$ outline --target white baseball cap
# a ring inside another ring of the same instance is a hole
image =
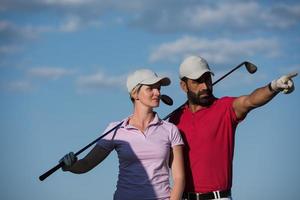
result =
[[[206,72],[210,72],[213,76],[214,74],[210,69],[206,60],[205,59],[198,56],[188,56],[181,64],[179,70],[180,79],[182,79],[184,77],[191,79],[195,79],[194,80],[199,78]]]
[[[170,84],[171,82],[169,78],[167,77],[163,77],[159,76],[155,73],[152,71],[148,69],[142,69],[138,70],[129,75],[127,79],[127,88],[129,93],[131,93],[134,88],[138,85],[140,84],[147,85],[151,85],[159,82],[161,86],[166,86]]]

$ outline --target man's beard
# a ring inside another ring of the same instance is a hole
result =
[[[193,91],[188,90],[187,92],[187,96],[190,103],[195,105],[199,105],[205,107],[210,106],[213,102],[215,98],[212,94],[212,91],[210,90],[203,90],[197,93],[191,92]],[[204,94],[207,94],[207,96],[202,97],[200,96]]]

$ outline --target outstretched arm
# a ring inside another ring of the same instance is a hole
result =
[[[64,162],[64,166],[62,168],[63,171],[69,171],[73,173],[79,174],[87,172],[92,169],[105,159],[108,156],[109,152],[108,152],[99,146],[97,144],[85,157],[77,161],[77,159],[73,152],[70,153],[65,155],[60,161],[60,162]]]
[[[294,88],[294,84],[292,80],[293,77],[297,76],[297,73],[290,73],[292,74],[285,75],[276,80],[274,80],[269,84],[266,86],[257,89],[252,92],[251,94],[247,95],[241,96],[235,99],[233,103],[233,108],[235,112],[238,119],[243,119],[247,114],[249,112],[253,109],[264,105],[270,101],[273,98],[280,92],[282,92],[286,94],[293,92]]]

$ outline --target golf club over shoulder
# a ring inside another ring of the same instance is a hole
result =
[[[75,153],[75,156],[77,156],[87,149],[93,145],[101,139],[120,126],[124,122],[122,121],[114,127],[110,129],[110,130],[106,132],[102,135],[87,145]],[[46,179],[49,176],[59,169],[63,166],[63,165],[62,161],[55,166],[40,176],[39,175],[39,180],[42,181]],[[160,97],[163,103],[170,106],[173,105],[173,101],[172,98],[167,95],[164,94],[160,96]]]
[[[160,106],[161,100],[168,105],[172,104],[171,98],[161,94],[161,86],[168,86],[171,82],[167,76],[160,76],[149,69],[138,69],[128,75],[127,80],[127,88],[129,97],[132,104],[132,112],[128,115],[123,120],[109,123],[104,132],[111,129],[116,129],[101,139],[90,149],[86,155],[79,159],[76,157],[74,152],[70,152],[64,155],[58,162],[63,164],[62,171],[75,174],[82,174],[88,172],[96,167],[114,151],[118,154],[119,168],[119,177],[117,183],[116,190],[113,196],[114,199],[124,199],[124,197],[131,199],[160,199],[164,198],[179,199],[184,188],[184,161],[182,155],[184,141],[175,125],[162,120],[154,110]],[[136,169],[136,165],[126,165],[134,160],[137,162],[149,163],[142,166],[144,170]],[[159,181],[152,181],[146,184],[140,184],[137,190],[136,183],[141,183],[147,179],[151,180],[159,176]],[[169,155],[174,155],[172,164],[170,165]],[[176,173],[175,177],[170,176],[169,169]],[[146,140],[141,134],[152,136]],[[175,190],[170,191],[171,184]],[[119,123],[119,128],[113,128]],[[137,177],[133,182],[132,177]],[[161,183],[164,183],[164,187],[161,187]],[[86,149],[84,148],[76,154]],[[153,157],[154,153],[157,156]],[[92,142],[89,146],[95,142]]]
[[[246,68],[249,73],[252,74],[256,72],[257,70],[257,66],[252,63],[248,61],[245,61],[241,63],[235,67],[227,73],[211,84],[213,85],[213,86],[219,82],[232,73],[236,70],[240,68],[241,66],[245,65]],[[186,102],[184,103],[180,106],[170,113],[165,117],[162,119],[166,120],[167,119],[180,109],[186,104]]]
[[[84,147],[75,153],[75,156],[77,156],[87,149],[93,145],[98,141],[117,128],[124,122],[122,120],[121,122],[99,137]],[[55,166],[40,176],[39,175],[39,180],[41,181],[45,180],[45,179],[56,171],[63,166],[63,163],[61,162]]]

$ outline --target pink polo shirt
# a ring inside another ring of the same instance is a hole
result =
[[[160,119],[157,114],[145,131],[144,134],[134,127],[128,124],[129,117],[125,119],[122,125],[115,131],[113,131],[96,144],[99,145],[104,149],[108,151],[116,150],[119,160],[119,173],[117,185],[117,188],[114,195],[114,200],[140,200],[145,199],[149,200],[160,199],[169,199],[170,195],[169,170],[169,163],[170,149],[176,145],[184,145],[178,129],[175,125]],[[106,130],[109,130],[121,122],[114,122],[109,125]]]

